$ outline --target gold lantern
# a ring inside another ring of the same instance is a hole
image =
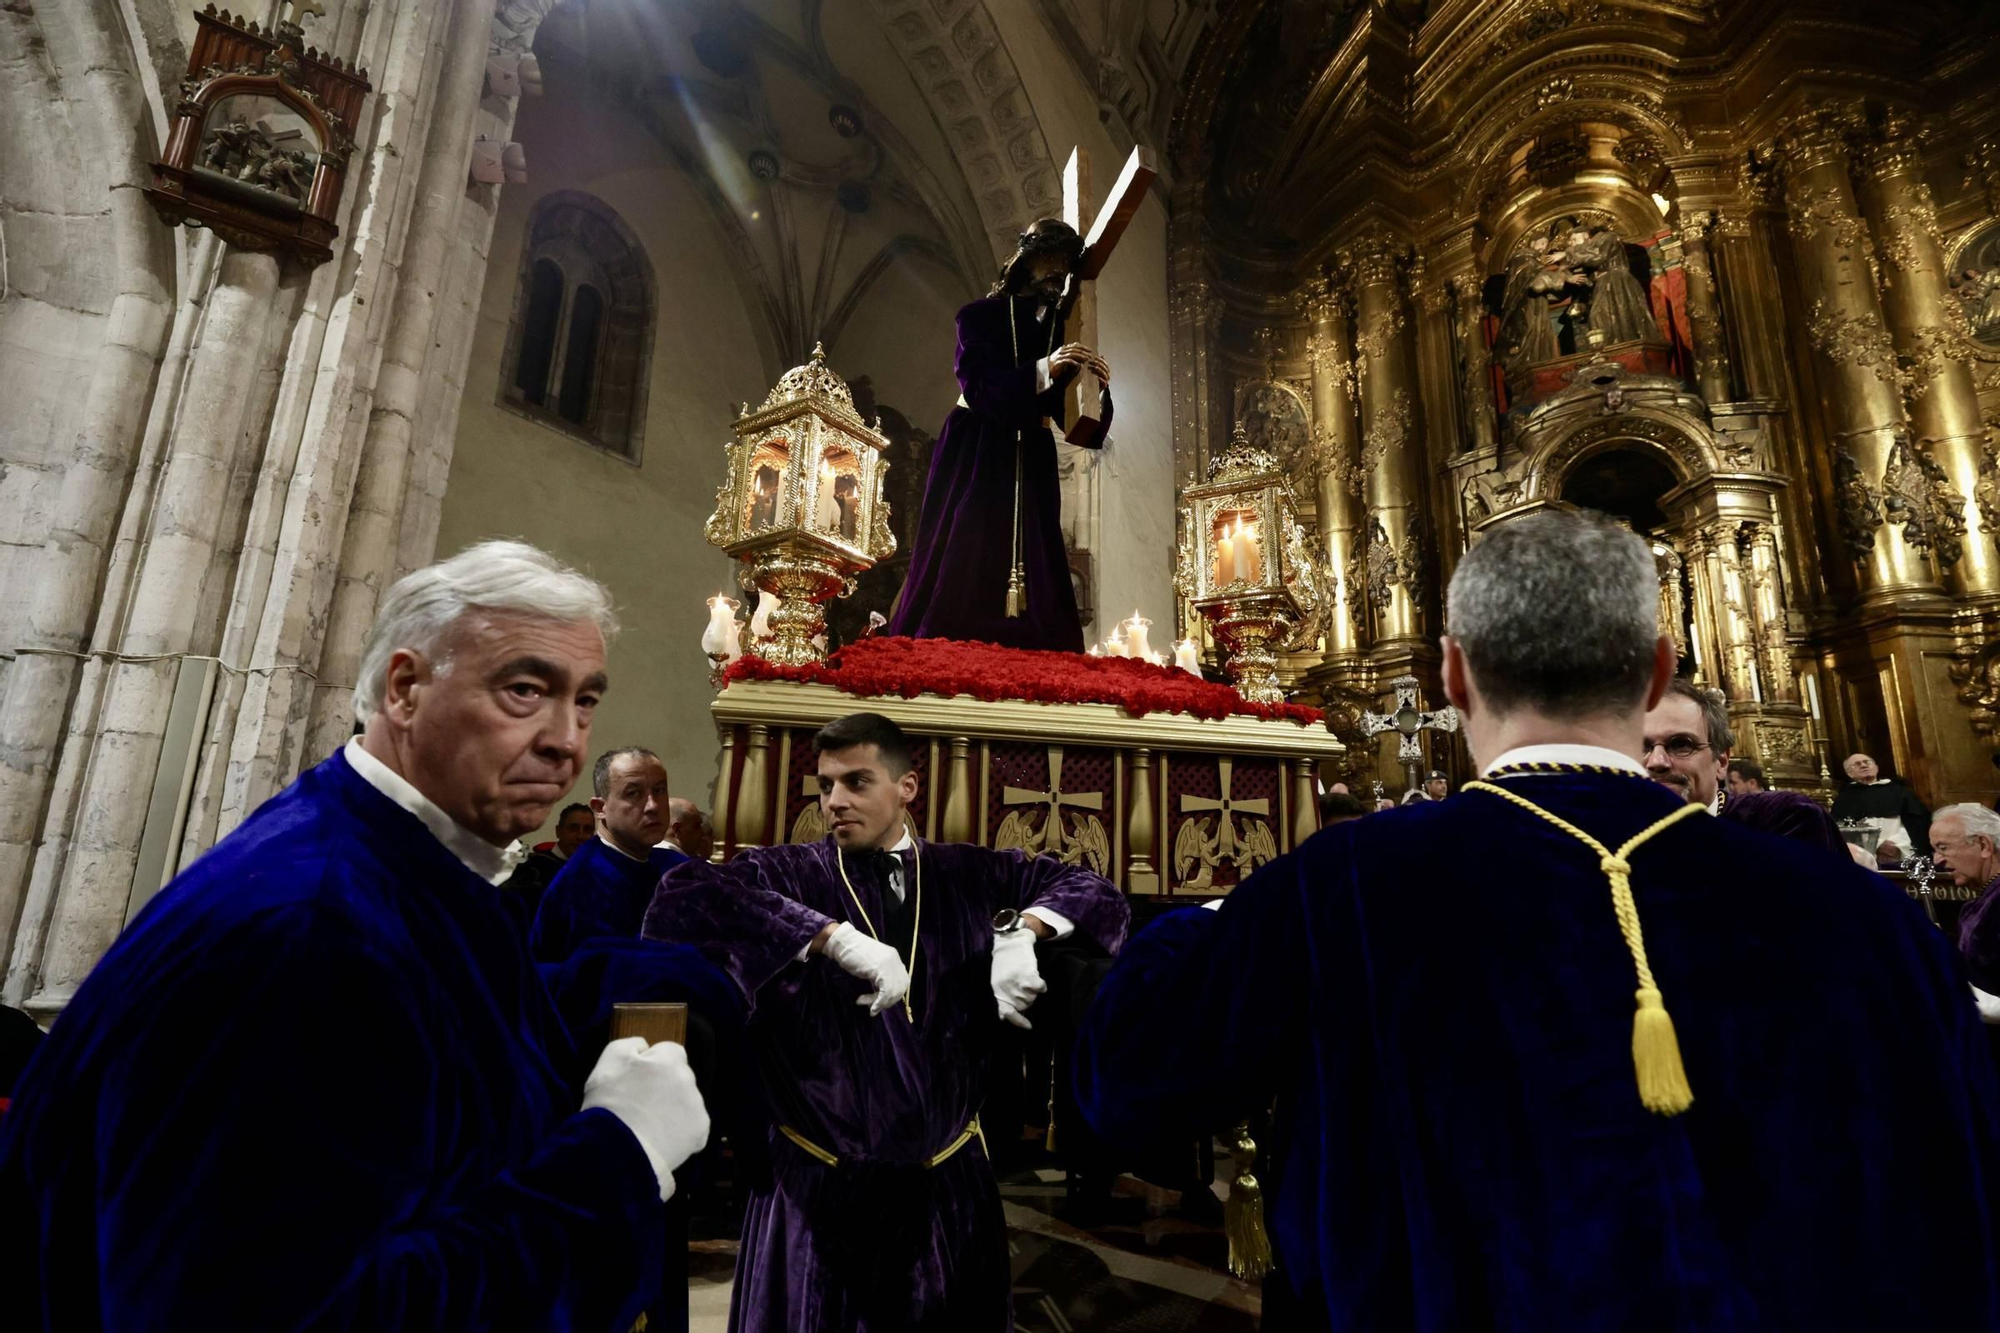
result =
[[[823,660],[824,603],[854,591],[856,577],[897,550],[883,493],[887,439],[857,415],[849,387],[824,364],[824,350],[816,344],[809,362],[786,373],[754,412],[746,407],[734,424],[727,473],[705,531],[708,541],[751,566],[754,585],[777,600],[769,618],[770,637],[749,649],[773,663],[795,666]]]
[[[1278,654],[1316,634],[1320,575],[1287,477],[1275,453],[1251,443],[1239,421],[1226,448],[1211,460],[1205,482],[1185,489],[1176,586],[1209,624],[1214,637],[1227,653],[1226,667],[1241,695],[1253,703],[1283,702],[1277,669]]]

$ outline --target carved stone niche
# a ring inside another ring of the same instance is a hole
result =
[[[227,243],[246,250],[287,253],[310,268],[329,259],[338,230],[334,222],[363,98],[371,89],[365,73],[306,45],[296,23],[278,22],[267,29],[210,5],[196,16],[198,28],[162,160],[153,164],[153,182],[145,195],[167,223],[211,228]]]

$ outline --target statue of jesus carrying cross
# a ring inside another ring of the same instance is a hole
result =
[[[1094,449],[1104,444],[1111,420],[1110,367],[1095,349],[1095,319],[1084,283],[1097,277],[1155,175],[1149,152],[1135,149],[1086,237],[1082,228],[1082,151],[1073,153],[1065,177],[1065,218],[1043,218],[1026,229],[989,294],[958,311],[955,371],[962,391],[933,452],[910,568],[887,632],[896,635],[985,641],[1008,646],[1081,652],[1083,637],[1063,543],[1053,418],[1062,418],[1068,442]],[[1065,343],[1066,328],[1079,336]]]

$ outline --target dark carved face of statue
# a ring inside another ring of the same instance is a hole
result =
[[[1069,275],[1082,257],[1083,241],[1076,231],[1060,219],[1045,218],[1037,221],[1021,234],[1019,247],[1003,266],[1000,277],[991,294],[1032,295],[1045,304],[1052,304],[1061,298]]]

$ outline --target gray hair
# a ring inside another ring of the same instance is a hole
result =
[[[1985,806],[1975,803],[1957,803],[1934,811],[1931,827],[1934,831],[1937,823],[1947,819],[1955,819],[1963,826],[1966,836],[1983,836],[1988,838],[1994,848],[2000,851],[2000,814]]]
[[[531,545],[512,540],[491,540],[474,545],[447,559],[410,573],[393,585],[383,599],[360,661],[354,693],[355,717],[364,724],[379,711],[389,660],[398,649],[412,650],[432,659],[441,670],[449,668],[449,660],[440,656],[440,646],[458,620],[471,611],[512,613],[565,622],[590,620],[609,641],[618,629],[609,592],[599,583]]]
[[[1693,701],[1701,711],[1710,748],[1717,756],[1732,752],[1735,740],[1728,715],[1726,698],[1721,691],[1703,688],[1684,678],[1676,677],[1670,684],[1664,697],[1680,696]]]
[[[1554,715],[1634,708],[1644,700],[1659,636],[1657,564],[1647,543],[1635,534],[1602,520],[1550,509],[1499,525],[1465,555],[1452,576],[1447,595],[1447,629],[1463,650],[1483,699],[1502,713],[1523,706]]]

